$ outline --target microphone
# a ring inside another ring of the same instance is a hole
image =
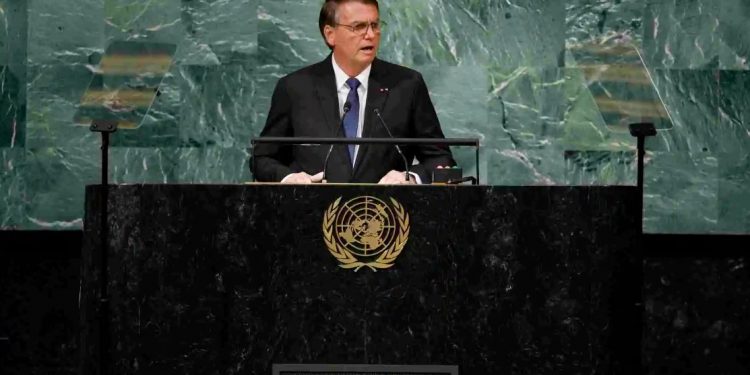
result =
[[[338,138],[343,127],[343,122],[346,115],[351,109],[352,106],[350,102],[346,101],[343,107],[343,114],[340,121],[336,134],[336,138]],[[323,180],[326,181],[326,175],[327,167],[329,160],[334,144],[331,144],[327,153],[326,157],[324,161],[323,174]]]
[[[408,163],[406,158],[398,144],[394,144],[397,151],[401,157],[404,163],[405,169],[405,180],[409,182],[410,171]],[[381,115],[379,109],[375,107],[374,112],[382,125],[384,127],[390,138],[394,138],[392,134]]]

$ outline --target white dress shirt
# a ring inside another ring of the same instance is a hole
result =
[[[369,83],[369,78],[372,65],[368,65],[360,74],[355,77],[349,77],[339,66],[332,54],[332,64],[335,75],[340,118],[343,114],[343,108],[351,89],[346,81],[351,78],[355,78],[361,83],[357,90],[359,101],[359,112],[356,136],[361,139],[364,122],[367,97],[367,90]],[[355,145],[354,158],[352,165],[355,163],[359,148],[359,145]]]

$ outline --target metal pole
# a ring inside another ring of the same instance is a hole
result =
[[[639,218],[638,222],[640,225],[639,232],[642,233],[643,227],[643,215],[644,201],[643,197],[644,193],[644,169],[645,147],[645,138],[649,136],[655,136],[657,133],[653,123],[635,123],[629,125],[629,130],[631,135],[637,138],[637,190],[640,198],[639,201]]]
[[[480,182],[480,173],[479,154],[479,146],[478,142],[475,146],[475,154],[476,174],[477,178],[476,185],[482,184]]]
[[[102,162],[101,175],[101,191],[100,246],[101,263],[100,264],[100,299],[99,303],[100,313],[99,328],[100,332],[99,349],[99,374],[104,375],[108,373],[109,355],[109,310],[108,287],[108,198],[108,164],[109,132],[102,132],[102,139],[101,158]]]

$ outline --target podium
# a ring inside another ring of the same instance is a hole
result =
[[[257,184],[249,185],[111,185],[108,194],[109,301],[108,330],[109,374],[270,374],[273,364],[459,365],[460,374],[547,373],[620,373],[638,359],[640,330],[630,328],[638,318],[639,281],[628,282],[639,270],[640,200],[636,187],[532,187],[335,185],[291,186]],[[101,186],[87,186],[81,293],[82,374],[95,374],[98,360],[100,255],[99,250]]]

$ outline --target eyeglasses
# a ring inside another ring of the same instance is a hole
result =
[[[372,29],[373,33],[378,34],[381,32],[381,21],[374,22],[357,22],[349,25],[336,23],[337,26],[343,26],[347,28],[355,34],[362,36],[366,35],[369,29]]]

